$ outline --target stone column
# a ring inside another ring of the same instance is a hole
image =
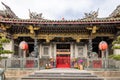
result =
[[[41,59],[42,55],[42,45],[40,43],[39,48],[39,56]]]
[[[73,56],[75,59],[75,42],[73,45]]]
[[[56,43],[52,45],[55,45],[53,46],[54,50],[54,55],[53,53],[54,56],[53,57],[55,61],[54,62],[54,67],[56,67]]]
[[[70,54],[72,60],[73,57],[73,44],[70,44]]]
[[[22,50],[18,47],[18,56],[21,57],[22,57],[21,52],[22,54]]]
[[[52,44],[50,44],[49,49],[49,57],[52,58]]]
[[[79,57],[78,56],[78,47],[76,43],[75,45],[75,58]]]
[[[54,45],[54,59],[56,59],[56,42]]]
[[[87,46],[86,43],[83,49],[83,57],[87,57],[86,58],[88,57],[87,51],[88,53],[87,49]]]

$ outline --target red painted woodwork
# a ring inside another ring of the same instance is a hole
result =
[[[93,68],[102,68],[102,61],[100,60],[94,60],[93,63]]]
[[[60,56],[56,58],[57,62],[57,63],[56,67],[59,68],[70,68],[70,56]]]
[[[108,44],[104,41],[101,41],[99,44],[99,49],[103,51],[107,49],[108,48]]]
[[[26,63],[26,68],[34,68],[34,61],[32,60],[27,60]]]

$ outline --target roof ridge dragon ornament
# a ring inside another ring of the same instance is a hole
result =
[[[42,14],[43,13],[39,13],[39,14],[35,12],[31,12],[29,8],[29,15],[30,19],[43,19]]]
[[[114,11],[108,16],[110,17],[114,17],[112,18],[120,17],[120,5],[118,5]]]
[[[6,3],[1,2],[2,4],[2,6],[3,4],[6,9],[4,10],[0,10],[0,16],[6,18],[18,18],[8,5],[4,4]]]
[[[92,11],[89,13],[84,13],[85,17],[84,19],[94,19],[98,17],[98,13],[99,9],[96,11]]]

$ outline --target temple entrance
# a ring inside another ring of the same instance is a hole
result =
[[[57,48],[56,57],[56,67],[59,68],[70,68],[70,44],[57,44]]]

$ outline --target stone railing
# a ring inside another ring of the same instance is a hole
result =
[[[40,58],[42,59],[36,58],[11,58],[9,59],[4,59],[0,61],[0,67],[7,69],[45,69],[46,65],[47,64],[53,65],[52,66],[52,68],[56,68],[56,60],[55,60],[51,63],[49,58]],[[107,59],[103,59],[99,58],[101,59],[84,59],[82,65],[83,63],[84,69],[89,70],[107,70],[105,69],[110,70],[120,70],[120,61],[118,61],[111,59],[105,60]],[[71,68],[74,68],[74,64],[77,64],[75,63],[79,64],[79,60],[75,62],[75,61],[70,60],[71,62],[70,61]]]

